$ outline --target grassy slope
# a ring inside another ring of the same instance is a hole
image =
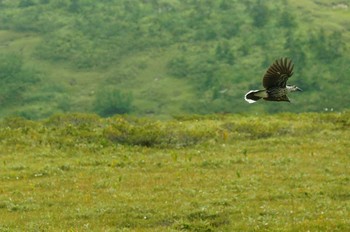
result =
[[[20,111],[38,111],[38,117],[47,116],[57,111],[57,105],[62,97],[64,101],[69,101],[70,111],[81,112],[91,111],[95,93],[99,88],[107,86],[116,86],[120,89],[131,92],[134,99],[133,105],[135,109],[135,114],[142,114],[175,115],[182,111],[181,107],[181,103],[186,102],[186,99],[193,99],[194,96],[191,85],[185,80],[171,78],[166,73],[166,67],[168,60],[172,53],[176,53],[176,49],[149,51],[128,56],[115,66],[106,69],[88,70],[77,70],[64,63],[53,63],[42,60],[37,60],[32,54],[37,44],[41,41],[40,37],[30,34],[24,34],[7,31],[1,31],[1,42],[4,46],[2,52],[20,52],[25,60],[26,66],[35,68],[40,71],[42,83],[34,87],[25,95],[29,99],[33,99],[34,103],[23,106],[16,106],[3,109],[2,114],[5,115]],[[47,100],[53,97],[52,101]]]
[[[314,25],[319,27],[324,26],[328,27],[331,30],[338,29],[345,30],[349,28],[348,24],[350,21],[347,10],[338,6],[345,5],[340,1],[336,2],[322,1],[308,1],[298,0],[293,2],[293,6],[300,10],[300,14],[302,17],[302,19],[309,19],[315,17],[311,22],[316,24]],[[344,34],[349,38],[349,33]]]
[[[92,115],[68,115],[56,116],[45,121],[36,122],[13,118],[2,122],[0,133],[0,231],[72,230],[77,231],[91,230],[96,231],[262,231],[346,231],[350,229],[349,136],[350,116],[348,112],[324,114],[283,114],[265,117],[243,115],[195,117],[161,122],[134,118],[121,118],[101,119]]]
[[[168,61],[168,57],[177,52],[175,48],[170,48],[166,50],[159,50],[138,54],[132,55],[116,67],[111,69],[105,81],[102,85],[114,85],[123,90],[131,91],[134,98],[134,102],[133,104],[137,114],[148,114],[169,115],[177,114],[182,111],[181,107],[182,103],[187,101],[187,99],[193,99],[195,96],[192,90],[192,86],[185,79],[176,79],[172,78],[167,75],[166,66]],[[122,76],[122,78],[118,77],[120,70],[125,70]]]
[[[2,52],[10,52],[21,53],[25,60],[25,65],[39,70],[42,74],[40,86],[35,86],[25,95],[26,103],[2,108],[0,112],[2,116],[20,112],[32,112],[32,117],[45,117],[55,112],[70,111],[77,111],[82,112],[91,111],[96,90],[107,85],[114,85],[124,90],[132,92],[134,97],[134,113],[140,114],[174,115],[187,112],[183,107],[183,102],[193,102],[204,101],[203,106],[199,104],[199,108],[206,106],[206,101],[211,96],[196,96],[193,90],[194,86],[185,80],[172,78],[167,72],[166,65],[169,60],[179,54],[177,44],[165,50],[153,49],[127,55],[107,69],[100,69],[83,71],[75,69],[66,63],[53,63],[43,60],[38,60],[34,55],[35,47],[43,40],[37,35],[29,33],[21,33],[9,31],[1,31],[0,42],[2,46]],[[333,5],[325,1],[317,1],[318,5],[313,1],[294,1],[290,5],[296,15],[298,23],[297,33],[304,34],[309,32],[309,28],[318,29],[321,25],[326,31],[341,30],[345,40],[350,38],[348,31],[349,19],[347,11],[342,9],[332,9]],[[254,84],[254,88],[260,88],[256,83],[257,77],[251,80],[236,86],[226,82],[222,84],[228,88],[227,96],[231,98],[232,108],[244,109],[249,112],[265,111],[268,107],[264,104],[252,107],[241,101],[241,97],[250,86]],[[263,74],[265,67],[261,67],[261,73],[249,73],[249,66],[261,63],[265,52],[258,48],[254,49],[254,57],[250,55],[240,60],[240,71],[247,76],[258,76]],[[300,106],[307,106],[310,99],[314,99],[313,94],[307,94],[311,91],[307,89],[304,94],[305,98],[296,95],[295,100],[299,105],[279,105],[282,111],[287,110],[295,111]],[[332,74],[328,72],[322,72],[324,78],[329,78],[330,83],[322,82],[323,89],[335,88]],[[324,107],[332,108],[332,103],[340,101],[344,98],[335,99],[324,99]],[[316,75],[318,68],[314,67],[305,75],[320,78]],[[203,49],[202,44],[185,44],[190,49]],[[234,44],[240,45],[245,38],[239,38]],[[214,46],[210,42],[203,47]],[[273,8],[272,2],[269,7]],[[231,70],[234,74],[236,69]],[[338,85],[338,89],[343,88]],[[278,46],[282,45],[283,40]],[[274,57],[279,55],[273,55],[269,54]]]

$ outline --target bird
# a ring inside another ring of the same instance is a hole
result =
[[[293,71],[294,65],[291,59],[285,57],[275,60],[273,64],[269,66],[263,78],[263,85],[265,89],[261,90],[251,90],[245,94],[245,100],[249,103],[254,103],[260,99],[263,99],[267,101],[281,101],[290,102],[290,101],[287,95],[290,92],[301,91],[303,90],[295,85],[287,85],[287,80],[293,75]]]

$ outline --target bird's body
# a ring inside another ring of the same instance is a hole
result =
[[[284,101],[291,102],[287,96],[288,92],[303,91],[295,85],[287,85],[286,83],[289,77],[293,76],[293,66],[292,61],[287,58],[282,58],[275,61],[268,69],[265,74],[263,78],[263,86],[266,88],[263,90],[250,90],[245,96],[245,100],[250,103],[253,103],[262,98],[263,99],[269,101]]]

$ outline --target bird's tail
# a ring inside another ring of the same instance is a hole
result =
[[[245,96],[245,100],[249,103],[254,103],[260,99],[262,98],[266,98],[267,97],[267,93],[266,90],[250,90]]]

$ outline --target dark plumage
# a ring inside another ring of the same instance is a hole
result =
[[[263,78],[263,82],[264,90],[250,90],[245,96],[245,100],[250,103],[253,103],[262,98],[268,101],[285,101],[290,102],[287,96],[288,92],[303,91],[295,85],[287,85],[287,81],[293,74],[293,70],[294,66],[291,60],[287,58],[282,58],[275,61],[267,70]]]

